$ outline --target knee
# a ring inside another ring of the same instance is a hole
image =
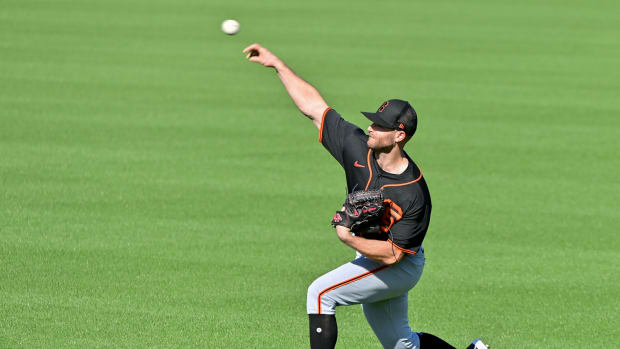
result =
[[[307,294],[307,313],[310,314],[317,314],[319,313],[318,304],[317,304],[320,291],[316,280],[308,287]]]
[[[320,279],[316,279],[308,288],[307,293],[307,314],[335,314],[335,300],[332,300],[325,291],[325,287],[321,284]]]
[[[311,283],[307,290],[307,295],[308,299],[312,298],[313,296],[316,300],[316,298],[321,291],[319,288],[318,281],[318,279]]]

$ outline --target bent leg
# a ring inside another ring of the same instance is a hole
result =
[[[412,348],[419,348],[417,333],[413,333],[409,327],[407,316],[407,293],[419,280],[424,267],[424,256],[407,257],[394,266],[389,266],[378,263],[365,257],[358,258],[337,268],[318,278],[309,286],[307,297],[307,311],[310,317],[310,339],[325,340],[330,336],[316,336],[317,329],[323,327],[313,324],[314,319],[333,319],[333,332],[337,333],[337,328],[335,324],[335,310],[337,306],[343,305],[364,304],[364,310],[368,321],[384,346],[391,349]],[[393,319],[381,324],[381,320],[387,317]],[[332,348],[329,343],[321,348]],[[386,308],[392,312],[385,313]]]
[[[377,302],[396,297],[405,293],[415,285],[420,277],[423,266],[418,271],[405,270],[406,263],[400,263],[392,267],[378,263],[365,257],[360,257],[333,270],[315,280],[308,289],[307,300],[307,314],[335,314],[335,306]]]

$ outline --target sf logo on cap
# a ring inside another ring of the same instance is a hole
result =
[[[384,102],[380,107],[379,106],[378,112],[383,112],[388,105],[389,105],[389,101]]]

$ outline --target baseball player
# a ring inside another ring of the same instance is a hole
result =
[[[409,102],[397,98],[383,102],[375,113],[367,112],[363,113],[371,122],[366,134],[362,129],[344,120],[335,110],[330,108],[316,89],[297,75],[272,53],[258,44],[253,44],[243,50],[249,60],[275,69],[279,78],[299,110],[311,120],[319,131],[318,139],[345,170],[348,192],[377,190],[381,191],[385,209],[377,231],[351,234],[350,224],[342,224],[341,210],[337,212],[332,222],[341,241],[356,251],[356,258],[318,278],[308,287],[307,302],[311,349],[330,349],[335,347],[337,338],[336,306],[361,304],[366,318],[384,348],[388,349],[415,348],[455,348],[432,334],[411,331],[408,319],[408,291],[414,287],[422,275],[425,259],[422,243],[428,228],[431,212],[431,198],[422,172],[403,148],[415,133],[417,126],[417,114]],[[488,349],[479,339],[469,344],[468,349]]]

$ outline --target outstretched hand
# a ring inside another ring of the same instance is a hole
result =
[[[243,49],[243,53],[247,53],[246,58],[250,61],[259,63],[266,67],[275,67],[280,62],[279,58],[272,53],[268,50],[257,43],[255,43]]]

